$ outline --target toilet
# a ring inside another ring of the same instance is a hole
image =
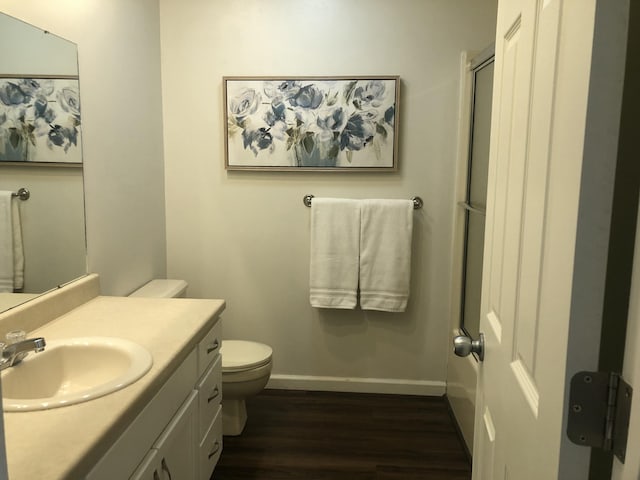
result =
[[[222,361],[222,397],[223,435],[230,436],[241,435],[247,420],[246,399],[256,395],[262,391],[268,382],[272,368],[272,349],[267,345],[256,342],[241,340],[223,340],[220,350]],[[172,298],[186,297],[187,284],[184,280],[164,279],[154,279],[129,295],[135,297]]]
[[[223,434],[233,436],[241,434],[246,423],[247,415],[245,400],[260,393],[268,382],[272,368],[272,349],[267,345],[251,341],[237,340],[223,340],[220,352],[222,359],[222,392]]]

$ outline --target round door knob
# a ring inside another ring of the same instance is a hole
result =
[[[465,357],[472,353],[476,354],[479,360],[483,362],[484,356],[484,335],[481,333],[478,340],[472,340],[469,336],[463,335],[456,336],[453,340],[454,348],[454,353],[458,356]]]

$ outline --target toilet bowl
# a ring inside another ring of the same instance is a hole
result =
[[[223,435],[239,435],[243,430],[247,420],[247,415],[245,399],[255,395],[264,389],[269,379],[272,367],[272,348],[261,343],[239,340],[223,340],[220,350],[222,361],[222,399]],[[161,279],[154,279],[128,296],[135,297],[170,298],[186,297],[187,283],[183,280]]]
[[[222,359],[222,395],[223,435],[233,436],[241,434],[247,421],[246,399],[256,395],[263,390],[269,379],[272,367],[272,350],[269,346],[255,342],[239,340],[223,340],[220,352]]]

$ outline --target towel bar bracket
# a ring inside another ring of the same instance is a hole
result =
[[[24,188],[20,188],[17,192],[12,192],[12,197],[17,197],[21,200],[25,201],[29,199],[30,197],[30,192],[28,189]]]
[[[311,207],[312,200],[314,197],[314,195],[308,194],[303,197],[303,202],[306,207]]]
[[[413,208],[416,209],[420,209],[422,208],[424,204],[423,200],[418,196],[416,196],[411,198],[411,199],[413,203]],[[314,196],[315,195],[309,194],[303,196],[303,202],[306,207],[311,207],[312,205],[312,200]]]

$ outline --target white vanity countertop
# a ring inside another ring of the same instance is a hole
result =
[[[43,411],[4,413],[5,430],[9,476],[11,480],[79,479],[84,477],[157,392],[163,384],[215,323],[216,316],[225,308],[224,300],[182,299],[161,299],[99,296],[29,333],[29,337],[42,336],[49,340],[88,336],[112,336],[131,340],[148,349],[153,357],[153,365],[150,371],[138,381],[121,390],[85,403]]]

